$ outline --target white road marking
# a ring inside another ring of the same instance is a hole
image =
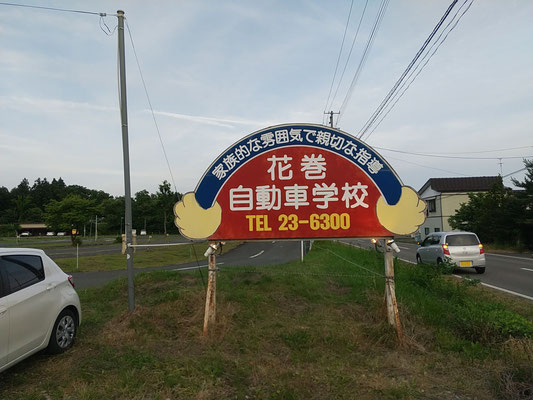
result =
[[[529,271],[533,272],[533,269],[525,268],[520,268],[523,270]]]
[[[498,290],[508,293],[531,300],[533,301],[533,297],[521,294],[516,292],[501,288],[481,282],[481,285],[485,286]]]
[[[532,297],[516,292],[506,289],[496,286],[480,282],[481,285],[497,290],[505,292],[511,294],[528,299],[533,301],[533,297]],[[458,275],[453,274],[453,276],[462,279],[466,279],[471,280],[471,278],[466,277],[462,277]]]
[[[410,249],[409,247],[397,246],[401,249],[407,250],[411,250]]]
[[[491,256],[496,256],[510,258],[522,260],[526,261],[529,260],[529,259],[525,257],[521,257],[515,256],[505,255],[493,253],[485,253]]]
[[[263,250],[258,253],[254,255],[249,257],[250,258],[254,258],[259,256],[260,255],[264,253],[264,250]]]

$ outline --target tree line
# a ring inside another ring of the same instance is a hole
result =
[[[51,231],[61,231],[70,232],[73,228],[82,233],[94,232],[94,226],[98,220],[98,232],[102,234],[119,234],[124,231],[124,212],[125,206],[124,197],[115,197],[103,191],[90,189],[77,185],[66,185],[62,178],[49,180],[38,178],[31,186],[28,179],[24,178],[19,185],[9,190],[5,187],[0,187],[0,236],[13,236],[21,223],[45,223]],[[137,192],[132,200],[132,207],[133,229],[141,230],[145,229],[148,234],[159,233],[177,233],[178,231],[173,222],[174,217],[172,209],[174,204],[181,199],[181,194],[172,190],[170,183],[165,180],[159,185],[159,189],[154,195],[145,190]]]
[[[526,171],[526,176],[522,182],[512,178],[513,184],[523,190],[514,191],[504,186],[502,178],[490,188],[488,192],[470,193],[468,203],[462,204],[454,216],[449,218],[449,222],[453,229],[476,232],[482,242],[516,247],[533,249],[533,161],[524,160]]]

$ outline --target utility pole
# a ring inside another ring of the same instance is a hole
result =
[[[126,246],[127,273],[128,279],[128,301],[129,311],[133,312],[135,307],[134,292],[134,273],[132,239],[132,212],[131,195],[130,176],[129,153],[127,110],[126,85],[125,53],[124,42],[124,11],[118,9],[117,13],[118,23],[118,42],[119,64],[119,79],[120,91],[119,98],[121,117],[123,152],[125,195],[125,224]]]
[[[385,299],[388,323],[396,328],[398,339],[401,344],[403,343],[403,337],[402,326],[400,321],[396,297],[395,290],[394,268],[392,250],[385,239],[383,242],[386,284],[385,285]]]
[[[330,116],[330,127],[332,128],[334,127],[333,120],[333,115],[336,114],[340,114],[340,112],[335,112],[332,111],[328,112],[324,112],[324,114],[326,114]]]
[[[97,234],[98,218],[96,214],[95,219],[95,243],[97,240]]]

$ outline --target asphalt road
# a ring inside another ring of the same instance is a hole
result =
[[[520,255],[516,254],[505,255],[490,253],[486,253],[486,273],[478,274],[472,269],[458,269],[454,272],[457,277],[476,279],[480,280],[483,285],[507,292],[533,300],[533,258],[531,254]],[[273,241],[271,242],[247,242],[226,254],[217,257],[218,265],[231,265],[240,266],[244,265],[257,266],[280,264],[300,258],[300,241]],[[86,288],[99,285],[121,276],[126,276],[126,270],[113,271],[80,273],[73,274],[78,288]],[[79,256],[83,256],[107,254],[115,254],[120,251],[121,244],[110,244],[97,246],[84,246],[79,248]],[[401,252],[395,256],[405,261],[416,263],[416,245],[398,242]],[[53,258],[76,257],[76,248],[70,248],[47,249],[46,252]],[[198,268],[198,264],[194,262],[185,264],[173,265],[144,269],[135,269],[136,273],[156,269],[189,269]],[[356,246],[370,249],[374,248],[370,241],[366,239],[344,240]],[[207,259],[200,255],[200,267],[207,267]],[[179,237],[170,239],[160,239],[164,241],[180,242],[185,240]]]
[[[461,278],[468,278],[480,280],[483,285],[533,300],[533,258],[532,254],[508,254],[504,255],[492,253],[486,253],[486,270],[484,274],[477,274],[472,268],[458,269],[455,270],[454,275]],[[416,263],[416,253],[417,245],[398,242],[397,243],[401,251],[394,256],[407,262]],[[348,242],[359,247],[373,249],[374,247],[369,240],[355,239],[357,240],[345,240]]]
[[[301,246],[299,241],[270,241],[268,242],[248,242],[241,245],[227,253],[216,257],[216,262],[220,269],[225,265],[230,266],[266,266],[286,263],[300,258],[301,254]],[[83,289],[101,285],[119,277],[127,276],[127,270],[123,270],[79,273],[72,273],[77,289]],[[188,270],[207,267],[207,258],[200,255],[199,263],[194,262],[183,264],[139,269],[135,269],[135,274],[147,271],[164,269],[167,270]],[[46,253],[53,258],[57,258],[50,250],[46,250]],[[115,248],[114,252],[120,251],[120,247]],[[94,248],[93,251],[97,251],[100,248]],[[62,257],[62,252],[58,254]]]

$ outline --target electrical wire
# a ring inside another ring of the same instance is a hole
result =
[[[511,173],[507,174],[503,176],[502,177],[502,178],[506,178],[519,172],[523,171],[527,169],[527,167],[523,167],[525,168],[522,168]]]
[[[423,153],[411,152],[386,148],[374,146],[375,149],[411,155],[418,156],[440,158],[458,159],[477,160],[492,160],[511,159],[526,158],[529,156],[517,156],[495,157],[469,157],[463,156],[443,155],[439,154]]]
[[[368,4],[368,0],[366,0],[365,5],[361,14],[355,34],[345,63],[341,75],[337,84],[335,92],[331,101],[330,105],[328,107],[328,101],[326,104],[326,109],[323,111],[325,112],[333,106],[343,79],[353,51],[364,17]]]
[[[429,167],[431,166],[416,163],[402,159],[394,157],[388,156],[387,159],[392,159],[417,166],[420,167],[439,171],[449,173],[460,176],[470,176],[468,175],[457,172],[443,169],[434,167]]]
[[[444,153],[419,153],[422,154],[440,155],[444,156],[446,155],[467,154],[471,154],[490,153],[494,152],[505,151],[521,149],[533,149],[533,146],[518,146],[520,147],[506,148],[489,150],[475,151],[462,152]],[[376,149],[381,149],[386,150],[393,151],[395,150],[382,148],[377,146],[372,146]]]
[[[456,4],[458,0],[453,0],[448,8],[437,24],[433,29],[431,33],[408,66],[401,75],[400,77],[381,103],[360,131],[358,137],[362,138],[363,136],[378,117],[394,93],[425,50],[451,12],[453,8]]]
[[[366,141],[369,138],[381,123],[388,115],[419,75],[446,39],[451,32],[457,25],[466,12],[467,12],[473,3],[473,0],[465,0],[463,4],[459,9],[452,19],[444,29],[425,55],[415,69],[412,70],[408,78],[402,84],[399,90],[406,86],[397,98],[392,104],[387,111],[375,125],[365,139]],[[443,34],[445,30],[453,21],[464,5],[469,1],[470,3],[444,37],[438,44],[435,49],[431,54],[429,52],[435,45]],[[412,78],[408,84],[406,83],[411,77],[416,71],[416,75]],[[398,90],[391,99],[391,101],[397,96]],[[423,65],[419,68],[420,64],[427,58]]]
[[[169,161],[156,118],[144,78],[138,57],[133,39],[129,25],[127,20],[125,18],[126,26],[132,47],[137,66],[139,71],[142,83],[147,100],[151,113],[155,126],[159,139],[169,172],[174,186],[175,192],[178,193],[174,178]]]
[[[9,6],[20,7],[45,10],[62,12],[77,13],[94,15],[105,16],[109,15],[110,16],[117,16],[117,14],[113,14],[97,12],[84,11],[82,10],[66,9],[50,7],[30,5],[26,4],[18,4],[14,3],[0,2],[0,5]]]
[[[334,72],[333,77],[329,91],[325,107],[324,108],[324,115],[326,112],[327,108],[332,91],[336,76],[344,44],[345,39],[351,16],[354,0],[351,1],[351,2],[348,16],[341,44]],[[325,116],[323,116],[323,125],[325,120],[324,121]]]
[[[361,72],[365,64],[375,38],[379,30],[383,17],[384,17],[389,0],[382,0],[379,10],[370,35],[368,39],[360,61],[351,83],[349,88],[339,110],[339,114],[337,120],[337,124],[339,124],[347,105],[351,98],[352,94]]]

